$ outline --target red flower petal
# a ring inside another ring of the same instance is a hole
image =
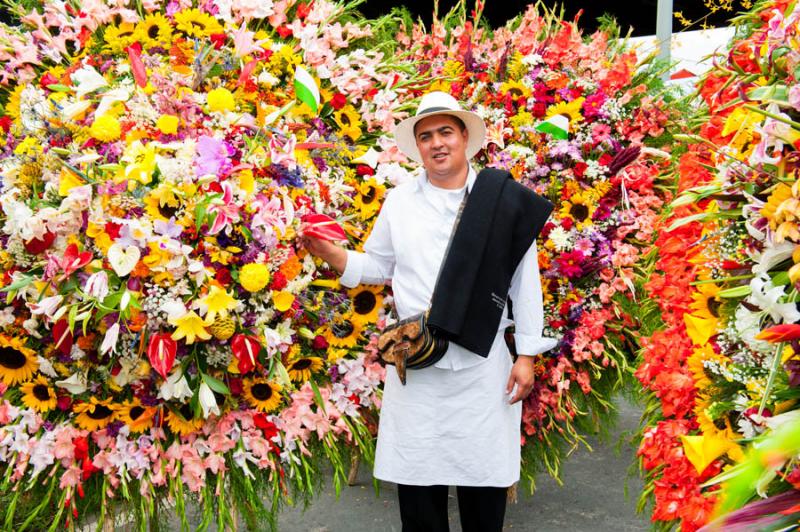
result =
[[[301,234],[329,241],[346,240],[347,238],[345,233],[341,226],[333,219],[327,215],[314,213],[302,217]]]
[[[148,358],[153,369],[165,379],[167,379],[168,375],[174,364],[177,348],[177,343],[172,338],[169,333],[158,333],[151,336],[147,350]]]

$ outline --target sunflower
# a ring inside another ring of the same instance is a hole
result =
[[[178,410],[169,409],[166,416],[166,420],[170,430],[175,434],[181,436],[190,434],[198,430],[202,425],[202,420],[195,419],[190,405],[187,403],[181,406]]]
[[[382,199],[385,194],[386,188],[384,185],[380,185],[373,177],[355,186],[357,193],[353,205],[358,210],[362,220],[368,219],[375,215],[379,211]]]
[[[574,221],[576,226],[579,230],[592,225],[592,217],[597,207],[596,202],[590,193],[586,192],[579,192],[570,196],[563,204],[560,213],[561,218],[568,218]]]
[[[383,302],[383,286],[377,285],[361,285],[348,291],[351,301],[351,305],[352,311],[351,316],[353,321],[362,325],[377,322],[378,314]]]
[[[712,283],[707,284],[701,284],[696,287],[696,291],[691,296],[693,301],[690,305],[693,314],[698,317],[711,320],[717,320],[720,316],[719,310],[723,300],[719,296],[721,289],[716,285]]]
[[[146,213],[154,220],[168,221],[172,218],[176,217],[182,206],[180,199],[176,194],[174,188],[167,184],[162,183],[148,194],[144,199]]]
[[[128,426],[132,433],[142,433],[149,429],[153,426],[153,420],[156,412],[156,408],[143,406],[138,399],[134,398],[119,406],[117,412],[117,418]]]
[[[20,117],[21,96],[26,84],[20,84],[10,91],[9,98],[5,107],[5,114],[15,121]]]
[[[0,378],[6,385],[11,386],[21,382],[27,381],[32,379],[39,366],[38,359],[35,352],[31,349],[24,346],[24,342],[22,338],[16,337],[10,337],[0,333]]]
[[[530,97],[531,93],[530,89],[521,82],[511,80],[513,81],[507,81],[502,84],[499,90],[500,94],[509,94],[515,101],[522,97],[526,98]]]
[[[282,399],[280,392],[282,388],[279,384],[271,382],[264,378],[256,378],[254,379],[246,379],[243,384],[243,395],[248,404],[262,412],[270,412],[276,409],[279,405]]]
[[[57,397],[55,391],[43,375],[38,375],[36,379],[25,383],[20,386],[20,390],[23,394],[22,401],[26,406],[41,413],[45,413],[53,409],[57,406]]]
[[[717,354],[709,344],[706,344],[701,347],[695,349],[691,355],[687,358],[687,366],[695,382],[695,388],[702,391],[709,387],[712,383],[712,378],[709,374],[706,367],[706,362],[716,363],[722,366],[726,366],[727,364],[724,356]]]
[[[306,357],[299,354],[290,359],[287,369],[289,376],[293,381],[300,382],[304,382],[309,380],[314,372],[317,372],[323,368],[323,360],[318,357]]]
[[[360,116],[356,109],[351,105],[347,105],[334,113],[334,120],[339,127],[343,135],[349,137],[354,143],[361,135],[361,123]]]
[[[581,97],[569,102],[560,102],[549,107],[546,113],[545,120],[552,118],[553,116],[562,115],[566,117],[570,120],[570,131],[580,122],[583,121],[583,117],[581,113],[581,108],[585,98]]]
[[[89,402],[76,403],[73,408],[73,413],[78,414],[75,420],[76,424],[82,429],[92,431],[102,429],[115,419],[118,405],[114,405],[111,398],[100,400],[96,397],[91,397]]]
[[[106,29],[104,35],[105,46],[104,50],[111,53],[123,53],[126,48],[135,42],[136,38],[135,31],[135,25],[129,22],[123,22],[118,25],[111,26]]]
[[[214,17],[195,8],[177,12],[174,17],[177,29],[181,31],[186,35],[200,38],[223,33],[223,28]]]
[[[172,28],[169,20],[162,13],[151,13],[136,25],[135,33],[135,37],[137,41],[142,43],[143,47],[146,49],[159,46],[168,47],[172,39]]]
[[[355,347],[361,337],[363,326],[354,319],[351,314],[346,316],[338,316],[324,326],[322,333],[330,345],[337,347]]]

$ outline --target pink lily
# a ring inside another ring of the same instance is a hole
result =
[[[208,212],[216,214],[216,217],[210,230],[210,234],[216,234],[223,230],[228,224],[240,221],[239,209],[234,200],[233,189],[229,182],[224,182],[220,185],[223,190],[223,196],[213,201],[209,207]]]

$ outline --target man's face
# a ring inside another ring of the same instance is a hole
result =
[[[467,165],[466,151],[468,139],[468,132],[455,117],[448,115],[435,115],[421,120],[416,124],[415,133],[416,144],[421,156],[423,164],[429,177],[436,179],[446,179],[465,172]]]

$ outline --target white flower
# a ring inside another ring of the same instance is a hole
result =
[[[84,67],[72,73],[71,78],[76,87],[76,93],[80,99],[87,94],[95,91],[100,88],[108,85],[106,79],[91,66],[84,66]]]
[[[102,302],[109,293],[108,282],[108,276],[104,269],[91,275],[85,282],[83,289],[88,295]]]
[[[560,226],[556,226],[549,234],[549,238],[553,243],[557,251],[561,252],[571,250],[574,244],[571,240],[571,233]]]
[[[100,352],[104,355],[110,351],[115,352],[120,329],[119,323],[115,323],[107,329],[104,339],[101,345]]]
[[[64,297],[60,295],[45,297],[37,303],[27,303],[27,305],[33,315],[44,315],[52,319],[58,309],[60,304]]]
[[[166,381],[160,386],[158,397],[165,400],[170,400],[175,399],[181,402],[192,397],[193,393],[188,384],[186,379],[179,369],[172,372]]]
[[[761,274],[751,280],[750,286],[752,291],[751,295],[747,299],[748,302],[756,305],[764,311],[769,314],[775,323],[794,323],[800,320],[800,315],[794,302],[780,303],[779,301],[785,297],[784,286],[774,286],[769,276],[765,274]]]
[[[794,249],[794,244],[787,241],[777,244],[766,248],[762,253],[753,255],[753,258],[756,262],[752,270],[756,275],[764,274],[769,271],[775,266],[791,257]]]
[[[88,388],[86,381],[85,375],[77,373],[74,373],[67,379],[54,382],[57,386],[66,389],[71,395],[78,395],[85,392]]]
[[[199,401],[203,411],[204,418],[208,418],[210,414],[220,415],[220,411],[212,390],[205,382],[202,382],[199,389]]]
[[[39,372],[49,377],[54,378],[58,378],[58,374],[53,367],[49,359],[48,359],[40,355],[37,358],[39,366]]]

